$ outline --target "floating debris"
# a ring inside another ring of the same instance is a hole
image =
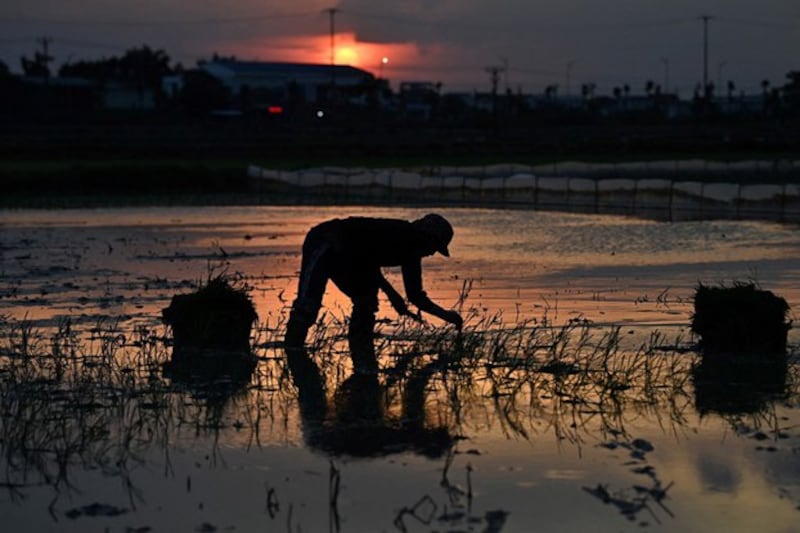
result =
[[[127,513],[128,509],[120,508],[111,505],[98,503],[92,503],[92,504],[81,507],[68,510],[65,514],[69,519],[76,519],[82,516],[96,517],[99,516],[109,517],[118,516]]]

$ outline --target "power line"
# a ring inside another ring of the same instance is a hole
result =
[[[126,46],[118,44],[104,43],[89,41],[77,40],[66,38],[54,37],[54,39],[57,43],[79,48],[100,49],[119,51],[131,48],[131,46]]]
[[[653,20],[608,22],[609,23],[550,23],[532,24],[529,19],[515,21],[510,23],[469,23],[461,22],[451,19],[425,19],[411,15],[379,13],[359,10],[341,9],[340,13],[354,17],[381,20],[418,26],[422,25],[466,30],[509,29],[518,29],[523,28],[527,31],[533,30],[538,32],[551,31],[561,32],[566,31],[584,32],[589,31],[618,31],[625,28],[647,28],[685,24],[696,20],[690,17]]]
[[[724,23],[729,23],[735,25],[755,27],[760,27],[772,29],[781,29],[796,30],[800,29],[800,20],[794,22],[748,19],[740,19],[733,17],[715,17],[715,20]]]
[[[12,39],[4,38],[0,38],[0,45],[12,45],[30,43],[36,41],[37,38],[33,37],[24,37],[22,38],[16,38]]]
[[[625,28],[646,28],[682,24],[695,19],[684,18],[598,23],[551,23],[531,24],[530,20],[516,21],[509,23],[475,23],[463,22],[452,19],[428,19],[412,15],[370,12],[368,11],[333,8],[338,13],[358,18],[367,18],[417,26],[421,25],[469,30],[505,29],[524,28],[528,30],[533,29],[540,32],[547,31],[618,31]],[[0,23],[17,24],[88,26],[102,25],[107,26],[161,26],[184,25],[237,24],[260,23],[295,18],[313,18],[317,14],[308,10],[300,12],[282,12],[260,13],[231,17],[132,19],[92,19],[82,18],[78,19],[22,16],[16,17],[0,17]],[[330,8],[322,11],[330,13]]]

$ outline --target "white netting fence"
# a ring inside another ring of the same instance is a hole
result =
[[[800,222],[800,185],[794,182],[800,174],[800,160],[716,162],[691,160],[600,164],[572,162],[534,166],[511,164],[476,167],[431,167],[412,169],[380,169],[329,167],[291,171],[275,170],[254,166],[248,167],[248,174],[259,193],[315,202],[412,203],[482,206],[503,206],[588,212],[628,214],[673,220],[704,218],[753,218]]]

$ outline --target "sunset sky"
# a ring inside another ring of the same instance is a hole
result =
[[[0,5],[0,59],[18,73],[21,55],[32,57],[42,37],[48,37],[55,67],[65,62],[120,55],[127,49],[144,44],[164,51],[175,61],[189,67],[215,53],[250,60],[328,63],[330,57],[329,8],[335,8],[335,60],[381,74],[395,85],[401,81],[442,81],[445,91],[490,89],[489,67],[503,68],[502,87],[536,93],[552,83],[577,94],[582,83],[595,83],[599,93],[610,93],[614,86],[628,84],[633,92],[642,92],[648,79],[688,97],[703,77],[703,15],[709,15],[708,81],[736,84],[737,91],[758,92],[764,78],[776,86],[784,84],[787,71],[800,69],[800,2],[794,0],[560,0],[535,1],[527,0],[344,0],[337,3],[323,0],[278,1],[274,0],[144,0],[136,3],[117,0],[28,0]]]

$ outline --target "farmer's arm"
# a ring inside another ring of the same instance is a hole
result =
[[[417,306],[420,310],[438,317],[443,320],[453,324],[460,329],[462,325],[463,320],[457,312],[444,309],[433,302],[422,288],[421,263],[418,259],[414,261],[402,265],[402,269],[404,284],[407,296],[410,302]]]
[[[383,275],[382,273],[379,273],[379,287],[387,296],[392,306],[400,316],[404,315],[419,319],[419,316],[412,313],[408,308],[403,297],[399,294]]]

